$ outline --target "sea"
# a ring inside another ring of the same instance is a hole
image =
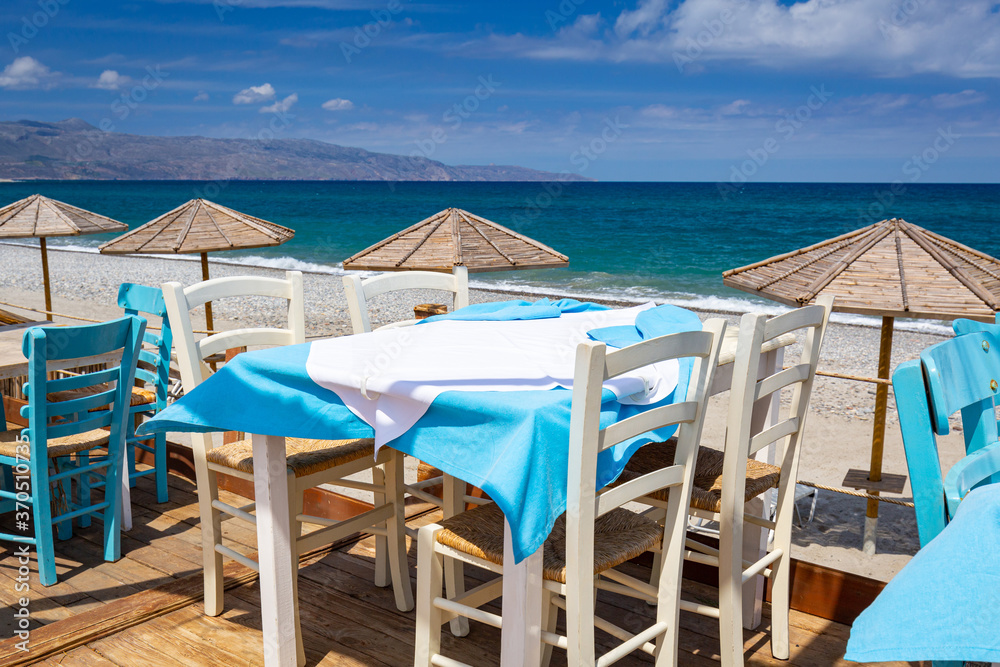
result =
[[[553,247],[571,258],[569,268],[472,274],[473,286],[508,291],[636,301],[652,300],[696,308],[737,313],[777,308],[770,301],[722,286],[722,272],[829,239],[887,218],[898,217],[994,256],[1000,256],[1000,184],[899,184],[747,183],[738,189],[713,183],[512,182],[104,181],[0,182],[0,207],[36,192],[116,219],[134,228],[197,196],[294,229],[296,237],[281,246],[213,254],[217,261],[340,275],[343,259],[443,209],[453,207],[465,209]],[[114,234],[48,240],[50,244],[91,253]],[[950,329],[937,322],[909,322],[902,327],[944,333]],[[840,315],[841,321],[874,326],[874,318]]]

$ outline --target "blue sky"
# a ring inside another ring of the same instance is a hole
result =
[[[0,8],[0,119],[62,120],[74,116],[116,132],[223,137],[309,138],[384,152],[425,155],[449,164],[513,164],[607,180],[997,182],[1000,171],[1000,2],[993,0],[620,0],[548,0],[468,3],[403,0],[173,0],[134,2],[83,0],[4,0]]]

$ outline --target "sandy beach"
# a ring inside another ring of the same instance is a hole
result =
[[[877,555],[867,556],[860,552],[866,500],[821,490],[814,521],[794,530],[794,557],[882,580],[889,580],[909,559],[919,547],[913,509],[882,502]],[[875,389],[873,384],[819,377],[814,390],[799,479],[840,488],[848,468],[868,468]],[[54,312],[102,320],[121,314],[114,301],[121,281],[155,285],[172,280],[191,285],[201,279],[200,265],[194,261],[137,256],[104,256],[93,253],[49,250]],[[833,323],[828,329],[820,370],[868,377],[875,376],[879,334],[876,328]],[[0,243],[0,302],[39,309],[43,303],[39,249]],[[340,335],[351,331],[340,275],[306,273],[305,280],[307,333],[311,337]],[[283,307],[272,299],[215,302],[213,308],[218,329],[283,322]],[[413,292],[403,298],[381,297],[373,304],[372,319],[375,325],[412,317],[412,304],[443,301],[441,293]],[[906,464],[891,392],[883,471],[906,475]],[[900,362],[917,357],[922,349],[945,338],[940,335],[897,330],[894,340],[893,369]],[[705,445],[720,447],[724,435],[725,395],[714,398],[706,428]],[[279,270],[211,261],[212,276],[275,275]],[[942,461],[948,466],[960,458],[963,449],[961,432],[954,432],[942,441]],[[473,290],[469,298],[474,302],[520,298],[514,293]],[[3,308],[41,319],[40,315],[0,304]],[[912,500],[908,484],[899,500]],[[723,314],[733,325],[739,320],[737,314]],[[787,353],[790,360],[799,353],[794,345]],[[808,514],[807,501],[802,502],[803,518]],[[720,314],[700,311],[703,318]]]

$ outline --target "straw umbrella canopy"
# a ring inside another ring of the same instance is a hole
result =
[[[126,231],[127,225],[109,218],[68,204],[36,194],[0,209],[0,238],[39,238],[41,251],[45,307],[46,311],[52,312],[51,291],[47,254],[46,237],[71,236]]]
[[[200,254],[203,280],[209,280],[207,252],[278,246],[294,237],[293,230],[228,208],[203,199],[194,199],[131,231],[100,246],[101,254]],[[211,303],[205,303],[207,328],[213,330]]]
[[[822,294],[835,295],[834,311],[882,317],[871,463],[866,479],[849,474],[850,484],[867,490],[874,495],[887,488],[882,484],[882,461],[894,317],[946,320],[962,317],[993,322],[995,312],[1000,310],[1000,260],[895,217],[814,245],[723,273],[723,284],[792,306],[806,305]],[[874,553],[878,502],[869,499],[865,532],[865,552]]]
[[[470,272],[480,272],[565,267],[570,263],[568,257],[547,246],[479,216],[458,208],[448,208],[361,251],[342,262],[345,270],[403,271],[412,270],[451,272],[458,266],[464,267]]]

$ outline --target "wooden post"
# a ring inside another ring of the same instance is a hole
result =
[[[211,303],[210,301],[205,303],[206,329],[209,331],[214,331]],[[203,282],[209,280],[209,273],[207,253],[203,252],[201,255],[202,278]]]
[[[51,312],[52,310],[52,305],[49,272],[46,241],[46,237],[40,237],[40,247],[42,262],[43,284],[44,292],[45,310]],[[51,314],[46,316],[51,319]]]
[[[881,481],[888,393],[888,384],[880,383],[876,387],[876,393],[869,482]],[[878,378],[888,380],[890,375],[891,355],[894,321],[893,317],[885,316],[882,320],[880,348],[878,366]],[[872,556],[876,551],[877,535],[876,537],[879,506],[879,501],[869,498],[867,506],[864,534],[863,552]],[[878,495],[880,491],[870,490],[871,495]]]

